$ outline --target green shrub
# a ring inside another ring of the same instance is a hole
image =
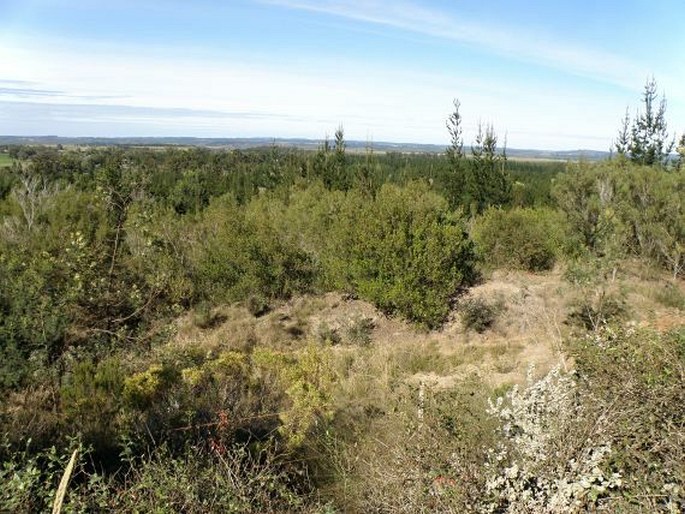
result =
[[[315,269],[309,256],[285,238],[265,219],[260,218],[257,211],[246,211],[229,198],[223,198],[212,203],[205,213],[198,228],[192,260],[198,288],[203,297],[216,301],[242,301],[254,295],[266,298],[287,298],[293,294],[310,291],[314,283]]]
[[[270,308],[268,301],[262,295],[258,294],[251,294],[246,301],[246,305],[249,312],[255,317],[259,317],[269,312]]]
[[[116,447],[117,438],[120,434],[119,417],[122,406],[122,395],[124,388],[124,372],[120,358],[110,357],[96,364],[88,359],[74,365],[71,371],[63,377],[60,392],[61,408],[67,433],[81,434],[87,444],[93,445],[97,451],[109,451]]]
[[[560,209],[566,216],[573,239],[578,241],[579,245],[596,255],[621,253],[625,238],[625,228],[616,212],[617,183],[620,173],[609,164],[604,163],[596,165],[585,163],[575,164],[565,173],[558,176],[554,185],[553,194]]]
[[[225,445],[216,439],[206,446],[188,446],[178,456],[161,448],[150,457],[133,466],[123,487],[112,484],[113,505],[112,510],[122,512],[182,512],[199,514],[209,512],[243,513],[312,512],[316,503],[311,494],[311,487],[303,465],[295,462],[284,463],[279,451],[272,446],[266,446],[260,451],[251,451],[243,445]]]
[[[685,269],[685,211],[681,199],[685,191],[685,172],[674,170],[669,172],[653,167],[631,165],[619,160],[590,165],[586,163],[580,164],[558,177],[554,191],[559,207],[566,215],[575,238],[589,251],[600,256],[620,257],[637,255],[658,264],[669,271],[674,279],[681,275]]]
[[[491,208],[475,220],[472,234],[482,261],[488,267],[497,268],[523,269],[529,271],[542,271],[551,269],[561,251],[563,227],[559,214],[551,209],[541,208],[514,208],[510,210]]]
[[[475,277],[473,246],[466,233],[463,219],[449,211],[446,201],[419,184],[412,184],[402,188],[387,185],[382,187],[375,200],[362,209],[353,229],[353,240],[348,248],[340,248],[338,253],[346,260],[339,265],[347,267],[350,284],[360,297],[370,301],[385,312],[401,314],[411,320],[433,327],[440,325],[446,318],[451,308],[451,302],[461,288],[471,284]],[[341,227],[335,232],[340,233],[350,227]]]
[[[320,343],[324,344],[337,345],[342,342],[342,338],[337,328],[330,327],[327,323],[323,323],[319,325],[317,331],[317,335]]]

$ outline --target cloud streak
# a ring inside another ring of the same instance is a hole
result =
[[[361,2],[349,0],[256,0],[261,3],[290,9],[308,11],[388,27],[485,49],[517,60],[532,63],[575,75],[600,81],[634,90],[636,77],[644,77],[650,71],[645,67],[613,54],[581,46],[551,41],[530,31],[524,33],[509,27],[479,24],[470,20],[461,20],[446,12],[426,8],[411,2],[379,0]]]
[[[28,117],[39,120],[50,116],[56,119],[84,119],[93,121],[126,120],[136,119],[157,121],[187,119],[240,120],[270,120],[275,119],[298,120],[297,117],[274,113],[252,112],[229,112],[214,110],[151,107],[124,105],[59,103],[45,103],[8,101],[0,101],[0,118],[11,119],[18,117]]]

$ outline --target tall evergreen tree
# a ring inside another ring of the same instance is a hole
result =
[[[346,190],[351,187],[351,177],[347,174],[346,142],[344,136],[344,130],[341,123],[336,130],[334,136],[334,152],[332,170],[333,174],[331,184],[328,186],[334,189]]]
[[[614,145],[617,152],[620,156],[626,156],[630,149],[631,138],[629,109],[627,107],[624,118],[623,118],[621,127],[619,130],[618,137]]]
[[[447,129],[450,135],[450,145],[446,151],[448,157],[453,166],[459,163],[464,156],[463,147],[462,117],[459,111],[460,107],[460,103],[458,99],[453,99],[454,111],[449,116],[446,123]]]
[[[465,156],[463,148],[463,140],[462,117],[460,111],[460,103],[458,99],[453,100],[454,109],[447,119],[446,124],[447,129],[450,136],[450,144],[445,151],[448,158],[449,166],[445,179],[445,189],[448,194],[448,199],[451,207],[456,208],[457,206],[470,203],[470,201],[467,197],[468,185],[468,176],[467,169],[468,163],[465,162]]]
[[[639,111],[631,127],[629,150],[629,157],[632,162],[643,165],[666,165],[674,145],[674,140],[669,141],[665,116],[666,108],[666,97],[659,98],[657,92],[657,84],[653,78],[645,83],[642,99],[643,111]]]
[[[508,203],[511,195],[511,186],[509,178],[506,172],[506,154],[498,152],[497,145],[498,139],[493,126],[489,123],[484,130],[482,124],[479,124],[478,131],[475,142],[472,146],[473,166],[473,199],[476,203],[478,213],[490,205],[502,205]]]

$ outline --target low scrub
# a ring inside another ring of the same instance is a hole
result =
[[[465,329],[483,333],[494,325],[498,317],[505,307],[503,301],[489,302],[481,298],[473,298],[465,301],[460,305],[459,310],[462,323]]]

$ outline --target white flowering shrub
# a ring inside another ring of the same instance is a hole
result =
[[[583,426],[582,406],[578,399],[578,391],[572,375],[563,373],[557,366],[539,381],[533,381],[533,369],[528,370],[528,386],[522,389],[516,386],[490,406],[489,412],[500,420],[503,439],[499,446],[488,451],[486,494],[483,511],[497,513],[560,513],[576,512],[591,505],[600,506],[600,500],[623,484],[620,473],[605,473],[602,468],[611,450],[610,444],[601,437],[605,419],[596,419],[592,426]]]

